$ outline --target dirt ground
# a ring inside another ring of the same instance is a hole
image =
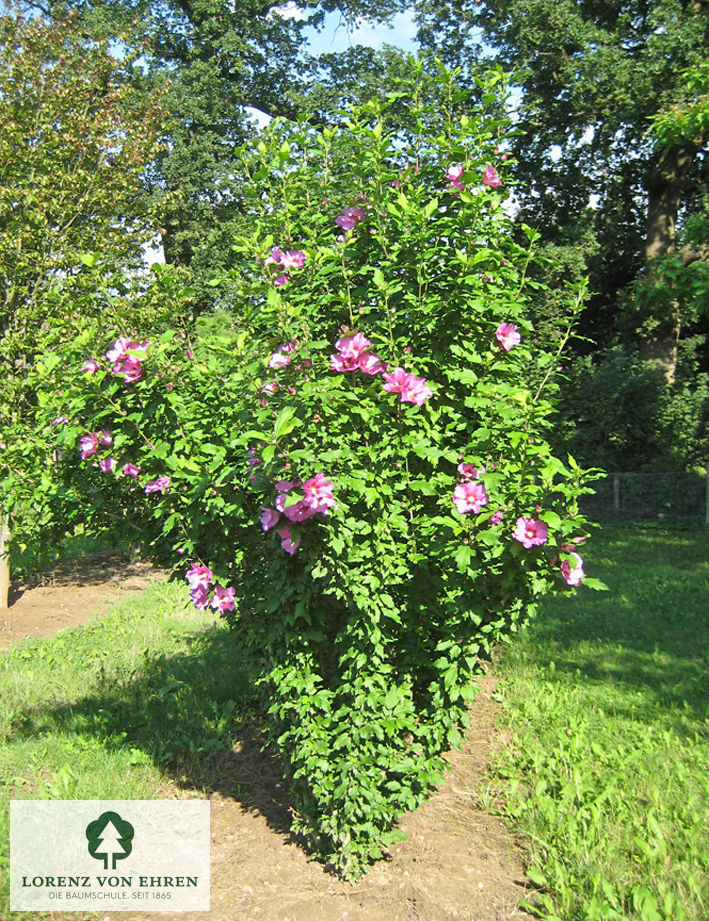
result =
[[[388,859],[377,863],[360,883],[353,886],[339,882],[306,852],[289,834],[291,805],[278,766],[261,752],[258,739],[246,739],[211,772],[207,789],[211,804],[211,908],[210,912],[114,912],[99,916],[102,921],[188,921],[207,918],[211,921],[522,921],[531,917],[519,908],[520,900],[533,894],[522,867],[522,848],[500,820],[481,809],[478,794],[494,749],[503,742],[498,724],[499,706],[493,699],[495,677],[485,676],[471,714],[471,725],[462,750],[449,753],[450,766],[441,789],[415,812],[404,816],[399,824],[409,839],[393,846]],[[99,616],[124,592],[138,591],[160,575],[143,563],[126,564],[124,560],[101,556],[61,565],[36,583],[15,586],[9,613],[0,616],[0,646],[25,635],[44,636]],[[203,792],[167,784],[163,796],[179,798],[203,796]],[[52,914],[52,918],[77,918],[76,914]]]
[[[499,744],[498,706],[491,698],[496,683],[493,678],[482,679],[482,688],[472,713],[474,729],[469,732],[462,751],[448,753],[450,766],[441,789],[415,812],[405,815],[399,824],[409,839],[392,847],[389,859],[376,864],[357,886],[338,882],[289,838],[289,802],[277,768],[249,743],[224,763],[217,789],[211,793],[211,921],[522,921],[531,917],[519,909],[520,900],[531,893],[523,872],[521,848],[499,819],[484,812],[476,800],[494,744]],[[149,914],[120,912],[104,916],[104,921],[145,921]],[[198,913],[161,914],[170,921],[202,918]]]
[[[97,553],[81,559],[63,561],[51,569],[34,577],[27,582],[13,581],[10,592],[8,609],[0,611],[0,648],[7,647],[20,638],[49,636],[63,629],[83,624],[107,611],[123,594],[141,591],[152,581],[166,579],[165,575],[145,562],[132,562],[125,556],[113,553]]]

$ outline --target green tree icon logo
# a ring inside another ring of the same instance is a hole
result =
[[[116,869],[116,861],[128,857],[132,850],[132,842],[134,835],[134,828],[130,823],[124,820],[116,812],[108,811],[101,815],[87,826],[85,832],[88,842],[88,850],[92,857],[103,860],[105,870]]]

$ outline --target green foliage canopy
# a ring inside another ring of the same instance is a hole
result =
[[[401,68],[401,56],[393,52],[378,53],[366,50],[314,57],[308,52],[306,29],[321,26],[326,14],[339,12],[344,22],[353,23],[362,18],[381,22],[403,7],[402,0],[374,3],[369,0],[300,0],[286,4],[248,0],[122,0],[118,3],[95,0],[29,3],[51,18],[75,8],[91,33],[112,39],[119,34],[132,34],[131,43],[141,47],[144,73],[136,78],[137,86],[149,94],[156,85],[166,89],[165,105],[172,118],[165,135],[167,142],[148,178],[148,196],[160,202],[165,214],[163,244],[167,262],[189,267],[196,310],[208,310],[211,300],[209,282],[234,264],[230,243],[238,228],[243,204],[242,189],[245,179],[236,149],[255,132],[251,108],[270,116],[293,118],[305,111],[322,124],[345,102],[363,102],[384,85],[389,67]]]
[[[591,232],[600,249],[588,249],[592,290],[599,293],[587,318],[587,331],[600,341],[607,341],[617,306],[616,295],[645,265],[650,198],[657,183],[677,187],[678,199],[669,207],[672,226],[666,233],[672,236],[678,215],[684,221],[683,207],[690,206],[706,171],[705,138],[674,133],[671,152],[656,145],[649,130],[651,119],[688,99],[684,70],[704,65],[709,44],[709,18],[705,2],[586,0],[490,0],[484,2],[432,3],[425,0],[418,5],[422,42],[449,63],[469,65],[481,57],[495,57],[513,71],[522,90],[518,124],[523,133],[511,142],[525,181],[520,193],[521,217],[540,228],[546,240],[574,246]],[[679,166],[672,158],[680,149],[688,154]]]
[[[106,44],[89,40],[75,15],[51,24],[39,19],[25,20],[9,9],[0,18],[0,377],[4,397],[0,403],[0,502],[4,515],[24,507],[30,521],[43,521],[35,503],[48,481],[46,440],[27,437],[35,412],[47,395],[51,365],[39,360],[48,349],[91,336],[89,329],[112,324],[128,314],[136,327],[155,322],[169,310],[167,301],[158,307],[147,295],[149,280],[141,276],[143,247],[155,233],[151,217],[145,210],[141,174],[157,150],[160,125],[164,116],[159,93],[137,97],[130,85],[131,58],[119,61],[109,53]]]

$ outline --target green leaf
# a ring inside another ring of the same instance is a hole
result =
[[[407,836],[400,828],[394,828],[382,834],[381,839],[382,843],[385,847],[389,847],[394,844],[399,842],[408,840]]]
[[[540,888],[546,888],[548,884],[544,873],[536,866],[532,865],[526,869],[526,875],[534,885]]]
[[[470,546],[466,544],[460,544],[454,554],[454,559],[456,563],[457,567],[460,572],[464,572],[468,569],[472,555],[472,551]]]
[[[294,407],[290,406],[285,406],[279,413],[274,424],[274,434],[276,438],[290,433],[297,424],[297,420],[294,419],[295,411]]]
[[[459,749],[462,747],[462,736],[460,732],[457,728],[453,727],[448,730],[447,737],[448,742],[452,748]]]

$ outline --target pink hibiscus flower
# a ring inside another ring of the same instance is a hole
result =
[[[281,543],[281,548],[291,555],[295,553],[301,543],[301,539],[299,536],[295,542],[292,539],[291,525],[288,524],[278,530],[277,534],[282,538]]]
[[[291,491],[291,490],[300,486],[300,481],[296,478],[289,481],[285,480],[281,480],[276,482],[275,487],[276,491],[280,493],[287,493]]]
[[[113,364],[112,371],[119,376],[123,376],[126,383],[131,383],[136,381],[142,377],[142,366],[140,360],[131,356],[127,356],[122,360]]]
[[[386,365],[380,359],[376,353],[365,351],[360,356],[357,362],[357,368],[365,374],[373,376],[381,373],[386,370]]]
[[[291,481],[287,481],[283,480],[276,483],[276,490],[279,494],[275,501],[275,507],[279,513],[285,513],[286,501],[286,495],[299,486],[300,484],[296,478]]]
[[[218,585],[214,587],[214,592],[211,603],[212,608],[219,611],[222,615],[228,611],[233,611],[235,606],[235,589],[232,587],[225,588]]]
[[[157,492],[165,493],[168,489],[171,483],[170,476],[162,475],[155,480],[147,483],[145,487],[145,495]]]
[[[120,337],[106,353],[106,358],[112,363],[120,361],[127,356],[125,351],[130,347],[131,341],[128,337]]]
[[[276,351],[271,355],[268,363],[268,367],[274,369],[278,369],[283,367],[287,367],[290,363],[291,359],[288,355],[284,354],[280,351]]]
[[[359,222],[364,221],[366,217],[366,213],[362,208],[356,207],[349,207],[344,210],[342,214],[335,218],[335,223],[346,233],[352,230]]]
[[[481,474],[485,472],[485,468],[483,467],[478,469],[471,463],[462,463],[457,466],[457,470],[465,480],[477,480]]]
[[[410,402],[420,406],[432,396],[432,390],[427,386],[425,378],[416,378],[411,375],[409,383],[401,390],[401,402]]]
[[[482,180],[483,184],[492,189],[498,188],[503,184],[497,172],[493,167],[488,165],[483,174]]]
[[[579,554],[573,552],[571,555],[573,559],[573,563],[565,560],[561,564],[561,569],[562,575],[567,584],[571,586],[578,586],[584,578],[583,561]]]
[[[304,500],[312,510],[313,513],[318,512],[326,514],[328,509],[334,507],[337,503],[333,496],[333,484],[325,478],[324,473],[318,472],[316,475],[303,483]]]
[[[400,367],[395,367],[391,373],[383,373],[384,382],[383,389],[388,392],[397,393],[401,393],[413,383],[413,376]]]
[[[522,516],[517,519],[513,537],[520,542],[527,549],[537,546],[543,545],[548,540],[548,529],[546,523],[536,518],[527,518]]]
[[[80,438],[80,450],[82,460],[85,460],[90,456],[97,452],[99,441],[99,436],[97,432],[92,432]]]
[[[186,573],[185,577],[192,589],[199,588],[208,589],[213,580],[213,571],[206,566],[195,562],[190,569]]]
[[[513,347],[521,342],[521,337],[515,324],[504,322],[499,325],[496,331],[496,336],[497,340],[505,352],[509,352]]]
[[[204,610],[208,607],[209,601],[209,592],[207,588],[200,586],[195,586],[190,592],[190,596],[196,609],[199,610]]]
[[[100,366],[98,362],[94,359],[88,359],[83,362],[81,367],[83,371],[85,371],[93,375],[99,370]]]
[[[106,358],[114,365],[113,369],[115,373],[120,373],[120,369],[115,365],[119,365],[124,361],[130,358],[139,362],[144,362],[147,358],[147,352],[148,342],[140,343],[127,337],[120,337],[106,353]],[[133,356],[128,354],[129,351],[134,352]]]
[[[122,471],[125,475],[135,478],[139,475],[141,468],[133,463],[128,463],[123,466]]]
[[[465,184],[461,181],[461,177],[465,171],[465,167],[461,164],[458,164],[448,167],[445,177],[448,182],[448,190],[454,189],[454,188],[462,191],[465,190]]]
[[[481,508],[488,503],[488,496],[484,487],[480,482],[465,482],[456,487],[453,494],[453,502],[457,510],[462,514],[466,514],[472,512],[476,514],[480,512]]]
[[[263,508],[260,519],[263,531],[266,532],[275,526],[281,518],[279,512],[274,509]]]
[[[277,246],[275,246],[270,249],[269,254],[264,260],[264,264],[267,268],[272,265],[282,267],[283,251]]]
[[[285,269],[299,268],[303,266],[306,260],[306,254],[297,250],[291,250],[282,254],[281,261],[281,266]]]
[[[305,498],[294,504],[289,506],[284,506],[283,512],[287,519],[293,522],[298,523],[305,521],[319,510],[312,508],[309,502]]]
[[[330,359],[330,369],[342,373],[356,369],[356,364],[339,354],[331,354]]]
[[[360,332],[348,337],[342,337],[336,340],[335,346],[342,355],[355,361],[359,359],[369,347],[372,343]]]
[[[115,468],[116,462],[115,458],[111,457],[100,459],[99,465],[102,472],[107,473],[111,472]]]
[[[351,336],[339,338],[334,344],[339,354],[332,354],[330,368],[340,372],[352,371],[357,369],[361,360],[366,362],[367,350],[371,343],[363,334],[357,333]]]

